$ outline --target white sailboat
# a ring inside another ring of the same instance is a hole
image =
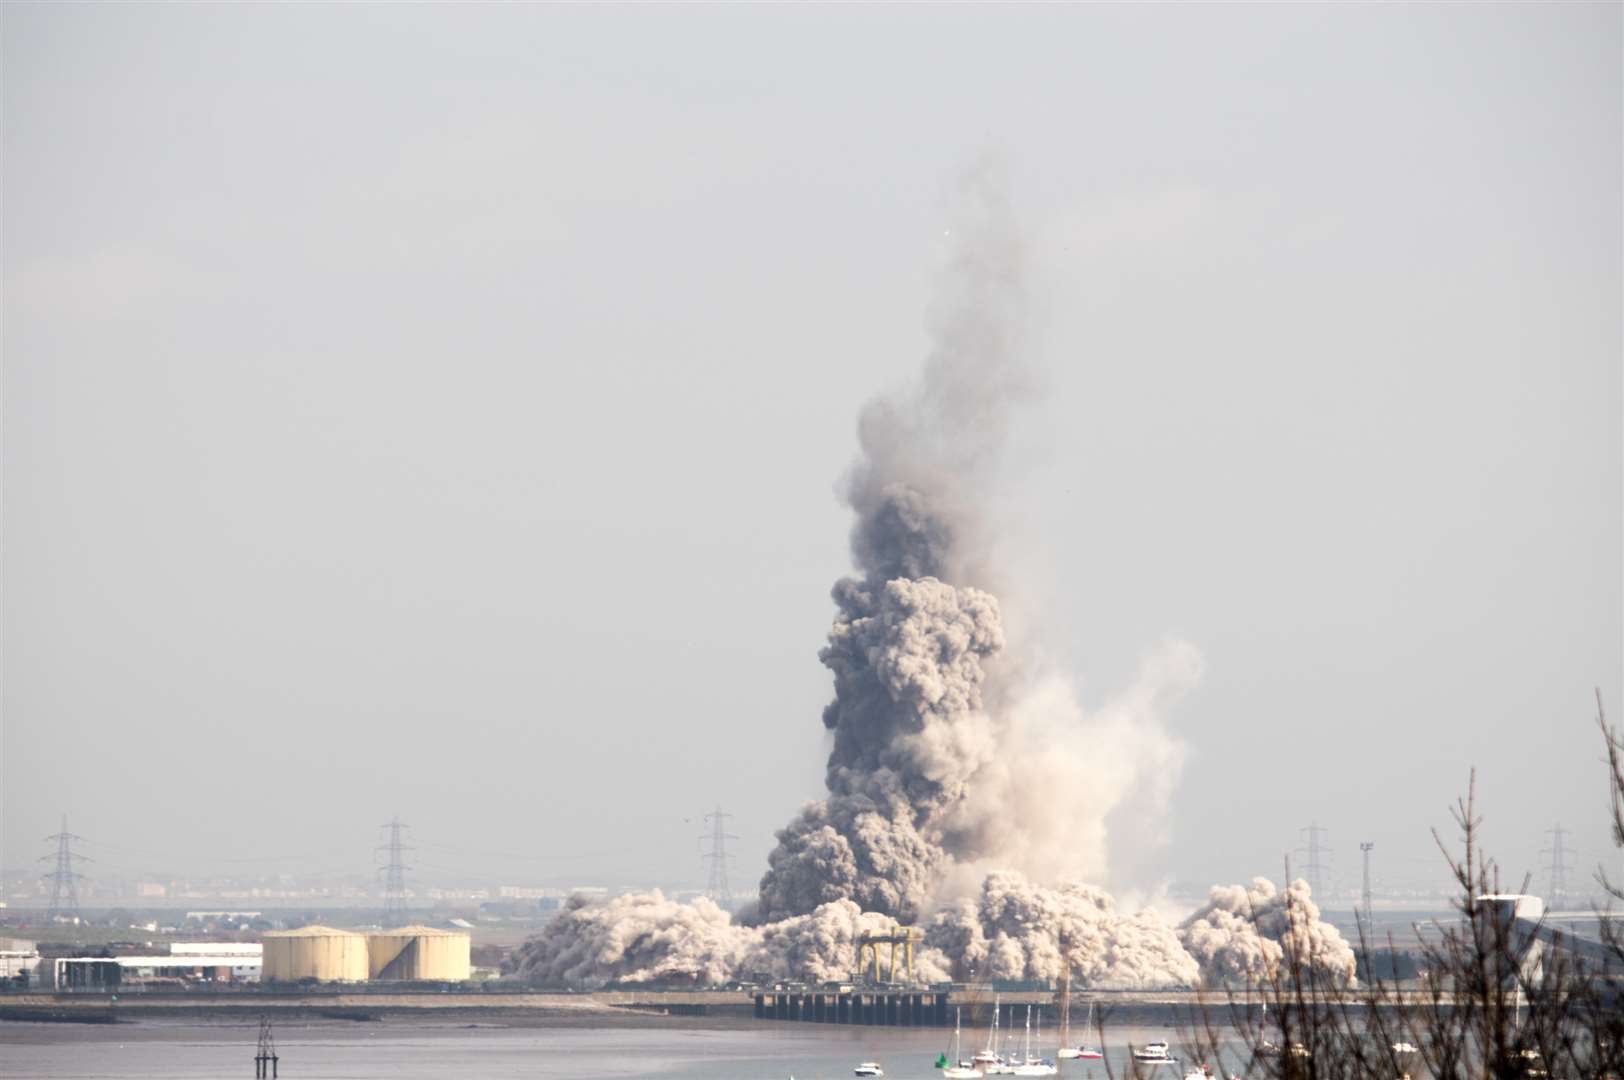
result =
[[[1070,988],[1070,973],[1068,969],[1062,996],[1062,1028],[1060,1044],[1057,1053],[1058,1058],[1064,1060],[1077,1059],[1098,1060],[1104,1057],[1100,1050],[1091,1046],[1086,1035],[1093,1029],[1093,1002],[1090,1000],[1088,1017],[1085,1027],[1085,1038],[1080,1044],[1072,1045],[1070,1036],[1069,1013],[1071,1001]]]
[[[1025,1044],[1021,1061],[1014,1066],[1013,1076],[1057,1076],[1058,1068],[1054,1063],[1034,1057],[1032,1053],[1032,1013],[1031,1006],[1027,1006]]]
[[[950,1064],[942,1070],[943,1080],[978,1080],[984,1076],[983,1072],[972,1064],[964,1062],[961,1058],[961,1039],[960,1010],[955,1008],[955,1033]]]
[[[992,1021],[986,1046],[973,1057],[972,1064],[983,1071],[984,1075],[1005,1075],[1008,1071],[1008,1067],[997,1051],[1000,1004],[999,996],[995,994],[995,1002]]]
[[[1085,1060],[1099,1060],[1103,1058],[1103,1053],[1101,1049],[1094,1046],[1088,1036],[1095,1030],[1093,1021],[1094,1009],[1094,1002],[1090,1001],[1088,1015],[1085,1024],[1085,1039],[1078,1045],[1078,1058]]]
[[[1093,1015],[1094,1003],[1090,1000],[1088,1015],[1085,1024],[1085,1039],[1075,1046],[1069,1044],[1071,1039],[1064,1037],[1057,1055],[1062,1059],[1101,1060],[1103,1056],[1101,1050],[1091,1045],[1087,1034],[1093,1030]],[[1069,997],[1066,1005],[1069,1011]]]
[[[1061,1022],[1061,1030],[1059,1046],[1057,1052],[1057,1058],[1063,1060],[1077,1058],[1079,1054],[1077,1048],[1069,1045],[1070,1026],[1069,1021],[1071,999],[1070,994],[1071,979],[1069,963],[1068,965],[1062,991]]]

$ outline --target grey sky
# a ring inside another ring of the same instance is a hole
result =
[[[512,879],[698,881],[697,816],[718,800],[738,815],[742,877],[754,882],[774,829],[821,789],[828,676],[816,661],[850,521],[835,495],[862,402],[917,370],[954,173],[989,147],[1003,159],[1033,247],[1032,338],[1048,387],[1020,435],[1007,530],[1050,646],[1096,704],[1129,682],[1139,655],[1170,633],[1202,649],[1208,673],[1171,720],[1190,748],[1169,847],[1138,885],[1273,873],[1311,818],[1326,826],[1349,879],[1364,838],[1396,879],[1430,871],[1429,837],[1476,764],[1490,842],[1514,874],[1536,865],[1544,829],[1562,820],[1582,853],[1602,851],[1604,795],[1590,695],[1597,683],[1621,717],[1621,17],[1618,5],[903,8],[7,5],[4,9],[4,865],[31,863],[62,811],[128,870],[219,870],[228,856],[365,870],[378,823],[399,811],[445,869],[479,865],[471,851],[537,853],[491,874]]]

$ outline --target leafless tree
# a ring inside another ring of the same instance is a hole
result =
[[[1368,924],[1360,926],[1360,951],[1366,958],[1364,982],[1349,987],[1326,978],[1287,938],[1283,959],[1257,987],[1205,998],[1184,1041],[1196,1059],[1216,1063],[1216,1074],[1286,1080],[1341,1080],[1430,1076],[1442,1080],[1511,1080],[1515,1078],[1624,1078],[1624,933],[1612,919],[1599,918],[1605,950],[1599,958],[1563,948],[1563,935],[1537,919],[1520,918],[1511,901],[1492,899],[1503,895],[1499,867],[1482,850],[1474,771],[1452,811],[1458,847],[1434,834],[1457,891],[1456,916],[1421,929],[1421,976],[1411,985],[1377,974],[1368,959],[1377,943],[1366,939]],[[1624,738],[1607,722],[1598,690],[1597,721],[1605,746],[1613,844],[1624,849]],[[1624,887],[1598,869],[1597,879],[1612,900],[1624,902]]]

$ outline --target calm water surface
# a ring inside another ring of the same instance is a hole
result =
[[[933,1062],[951,1039],[951,1031],[769,1025],[713,1029],[516,1028],[492,1026],[427,1026],[390,1022],[276,1028],[282,1080],[364,1080],[368,1078],[467,1078],[471,1080],[614,1077],[714,1078],[718,1080],[831,1080],[850,1077],[857,1061],[876,1060],[894,1080],[940,1080]],[[251,1079],[257,1026],[253,1023],[145,1022],[100,1026],[0,1022],[0,1076],[34,1079],[169,1078]],[[1113,1067],[1120,1078],[1126,1069],[1126,1043],[1165,1037],[1179,1047],[1175,1034],[1163,1028],[1114,1030]],[[1063,1062],[1061,1075],[1076,1080],[1107,1080],[1101,1063]],[[1182,1080],[1184,1068],[1166,1067],[1165,1080]],[[965,1056],[980,1045],[966,1037]]]

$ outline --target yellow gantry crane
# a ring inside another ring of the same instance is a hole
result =
[[[905,978],[908,983],[913,983],[913,968],[914,946],[921,936],[916,928],[893,925],[889,932],[861,934],[858,941],[857,966],[859,977],[870,973],[870,956],[872,969],[869,981],[876,984],[881,982],[880,974],[881,968],[880,945],[888,946],[888,953],[885,983],[896,983],[899,946],[904,966]]]

